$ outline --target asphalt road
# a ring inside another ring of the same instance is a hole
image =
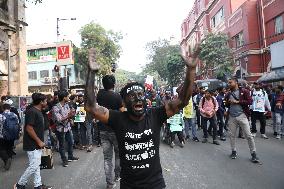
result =
[[[257,152],[263,164],[261,165],[251,163],[249,159],[250,157],[247,141],[243,139],[237,139],[238,157],[235,161],[229,158],[230,152],[230,148],[229,141],[221,142],[221,146],[217,146],[210,143],[206,144],[191,141],[187,142],[184,148],[180,148],[177,144],[173,149],[167,145],[162,143],[160,149],[160,153],[163,170],[164,175],[168,189],[284,189],[284,140],[279,141],[273,137],[271,129],[268,129],[269,140],[260,139],[259,134],[256,138],[256,144]],[[82,151],[75,151],[75,155],[80,157],[79,161],[70,163],[69,167],[65,168],[61,166],[61,162],[58,153],[55,154],[55,169],[51,170],[42,170],[41,173],[44,183],[54,186],[55,189],[105,189],[105,179],[103,165],[102,148],[95,148],[93,152],[89,153]],[[4,172],[3,161],[0,162],[0,189],[11,189],[14,183],[16,183],[23,172],[27,164],[27,156],[21,149],[21,144],[17,148],[17,155],[13,160],[12,166],[10,171]],[[26,188],[32,188],[32,182],[31,180]],[[197,132],[201,136],[202,132]]]

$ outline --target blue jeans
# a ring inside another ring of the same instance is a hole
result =
[[[38,187],[42,185],[40,172],[40,168],[41,160],[42,150],[35,150],[33,151],[27,151],[29,161],[29,165],[27,169],[25,170],[24,174],[23,174],[18,182],[19,185],[23,185],[24,186],[27,184],[29,177],[33,175],[34,177],[34,187]]]
[[[61,133],[63,132],[56,131],[56,135],[59,142],[59,151],[62,161],[68,160],[67,159],[65,153],[65,140],[67,143],[67,148],[68,154],[68,158],[72,158],[73,156],[73,140],[71,131],[65,132],[67,133]]]
[[[278,134],[278,135],[283,134],[284,130],[284,114],[282,113],[275,113],[276,121],[276,125],[275,132],[279,133]]]
[[[191,135],[189,133],[190,127],[192,131],[192,135],[194,139],[196,136],[196,125],[195,121],[196,122],[195,118],[184,118],[185,130],[186,137]]]

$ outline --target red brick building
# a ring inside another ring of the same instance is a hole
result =
[[[194,5],[188,16],[184,21],[181,28],[182,32],[182,39],[181,44],[183,48],[184,52],[186,52],[189,46],[194,46],[195,42],[199,42],[210,32],[215,33],[222,32],[227,33],[230,39],[229,45],[233,49],[235,60],[235,72],[250,81],[255,81],[271,68],[270,45],[276,42],[284,39],[284,31],[283,27],[284,23],[284,0],[195,0]],[[200,62],[197,68],[197,75],[198,79],[206,78],[202,72],[202,63]]]

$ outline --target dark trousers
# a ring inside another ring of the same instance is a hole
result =
[[[178,137],[178,138],[180,142],[180,143],[184,141],[184,138],[183,131],[175,131],[171,132],[170,136],[171,134],[171,142],[174,142],[176,133]]]
[[[67,148],[68,154],[68,158],[72,158],[73,156],[73,140],[71,131],[69,131],[65,133],[57,131],[56,130],[56,135],[58,139],[59,143],[59,151],[61,158],[63,161],[67,160],[65,153],[65,140],[67,143]]]
[[[204,136],[204,138],[208,138],[208,133],[207,124],[208,120],[210,122],[210,126],[213,127],[213,140],[216,140],[217,131],[216,118],[214,115],[212,118],[203,117],[203,115],[201,121],[201,122],[203,130]]]
[[[199,110],[198,109],[197,107],[196,111],[196,115],[197,123],[196,121],[198,128],[201,128],[201,115]]]
[[[14,141],[12,139],[11,141],[9,140],[0,139],[0,158],[5,162],[10,158],[12,158],[13,152]]]
[[[223,133],[225,123],[224,122],[224,113],[222,112],[217,112],[217,121],[219,126],[218,135],[221,137],[223,137],[224,134]]]
[[[252,111],[251,117],[252,131],[251,129],[252,133],[256,133],[257,132],[256,125],[256,121],[259,120],[260,122],[260,132],[261,134],[265,134],[266,120],[266,118],[263,112],[256,112]]]
[[[80,122],[79,125],[79,129],[80,127],[79,132],[80,130],[79,134],[80,132],[79,136],[80,138],[80,143],[81,145],[86,146],[88,144],[87,139],[87,129],[84,122]]]
[[[72,125],[72,130],[74,142],[75,145],[79,145],[80,144],[79,133],[79,124],[78,123],[74,123],[73,127]]]
[[[97,122],[93,128],[93,142],[98,145],[102,145],[101,144],[100,129],[99,128]]]

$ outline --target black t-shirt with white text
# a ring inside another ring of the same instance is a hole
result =
[[[26,111],[25,120],[24,134],[23,141],[23,149],[26,151],[32,151],[36,149],[39,149],[39,147],[36,143],[30,136],[27,132],[26,130],[26,126],[30,124],[33,128],[36,134],[42,142],[43,140],[44,142],[44,129],[45,125],[44,122],[44,118],[42,112],[34,107],[32,107]]]
[[[129,113],[110,110],[108,124],[114,131],[117,137],[120,155],[121,167],[121,183],[122,185],[132,189],[160,189],[165,187],[165,183],[163,178],[159,155],[160,133],[161,127],[167,118],[165,107],[164,106],[157,108],[153,108],[146,112],[144,119],[140,121],[135,121],[129,118]]]
[[[119,110],[122,106],[123,108],[122,100],[121,96],[117,93],[113,92],[115,91],[110,91],[102,89],[102,90],[99,91],[97,97],[97,101],[99,105],[104,107],[110,110]],[[98,124],[100,130],[103,131],[113,132],[111,128],[108,126],[100,122]]]

